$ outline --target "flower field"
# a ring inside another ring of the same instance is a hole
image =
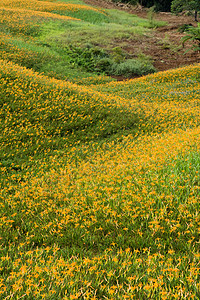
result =
[[[67,14],[67,11],[89,10],[96,11],[100,11],[98,10],[93,7],[85,5],[66,3],[58,2],[54,1],[50,1],[30,0],[31,1],[23,0],[1,0],[1,5],[5,11],[6,6],[7,7],[17,9],[15,8],[28,9],[35,11],[49,12],[56,11],[65,11]]]
[[[0,299],[67,299],[98,300],[110,299],[199,299],[200,295],[200,106],[200,65],[198,64],[164,72],[160,72],[139,78],[120,82],[102,76],[82,79],[81,84],[54,78],[35,71],[32,67],[24,67],[32,50],[34,37],[30,35],[25,49],[22,46],[21,35],[14,39],[14,31],[5,31],[1,35],[0,45],[2,49],[0,64],[0,188]],[[40,7],[49,8],[48,13],[57,15],[49,7],[67,7],[74,5],[50,1],[3,1],[4,6],[17,12],[21,5],[27,4],[26,9],[31,10],[34,2]],[[38,65],[41,58],[39,49],[34,60]],[[45,52],[49,60],[53,52]]]

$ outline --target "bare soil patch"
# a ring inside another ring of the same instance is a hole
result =
[[[138,56],[136,55],[141,52],[152,57],[153,64],[158,71],[162,71],[166,70],[180,67],[200,62],[200,52],[189,50],[192,45],[192,43],[188,41],[183,49],[181,39],[185,34],[178,31],[179,27],[184,24],[197,25],[192,16],[181,15],[177,16],[170,13],[164,12],[160,12],[155,14],[155,20],[159,20],[166,21],[168,25],[153,30],[151,35],[145,36],[140,38],[140,40],[132,39],[134,40],[116,40],[116,46],[119,46],[119,44],[123,44],[122,48],[132,55]],[[148,18],[148,10],[140,6],[133,6],[129,4],[115,3],[110,0],[84,0],[85,3],[102,8],[123,10],[136,15],[143,18]]]

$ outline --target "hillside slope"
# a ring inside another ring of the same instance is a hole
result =
[[[199,115],[199,65],[157,74],[121,83],[111,83],[85,87],[49,78],[9,62],[1,62],[1,172],[1,245],[2,249],[1,268],[3,278],[1,294],[5,297],[16,299],[21,296],[51,299],[63,299],[65,294],[67,299],[86,299],[84,295],[98,299],[105,297],[110,300],[115,292],[115,299],[127,298],[150,297],[158,300],[161,295],[167,295],[167,299],[173,299],[178,286],[178,295],[198,295],[199,281],[197,276],[199,251],[199,172],[200,168],[199,153],[200,146]],[[178,275],[176,281],[168,282],[174,272]],[[188,280],[192,280],[196,284],[185,289]],[[32,277],[20,288],[20,281]],[[41,289],[37,288],[39,277]],[[149,274],[143,279],[144,272]],[[115,284],[116,279],[120,286]]]
[[[81,36],[82,28],[86,37],[109,30],[106,37],[111,48],[115,33],[140,36],[151,31],[147,26],[149,21],[115,11],[105,11],[86,6],[80,1],[50,1],[4,0],[0,11],[1,17],[0,102],[0,292],[0,299],[90,300],[153,299],[198,299],[200,288],[199,266],[200,210],[199,194],[200,182],[200,63],[121,82],[89,70],[83,64],[96,61],[92,50],[83,51],[85,37],[76,45]],[[123,54],[119,49],[115,50],[115,56]],[[67,47],[68,40],[72,41],[73,47]],[[100,56],[106,54],[95,48]],[[129,25],[134,18],[136,26]]]
[[[184,66],[195,63],[200,62],[200,53],[192,51],[188,51],[188,48],[192,46],[191,42],[187,44],[185,50],[182,46],[181,39],[184,35],[184,33],[181,33],[179,29],[186,24],[197,26],[193,16],[189,16],[185,14],[179,15],[178,16],[171,13],[161,12],[157,12],[153,14],[153,16],[149,13],[149,10],[141,6],[136,6],[119,2],[107,0],[106,1],[102,0],[98,1],[94,0],[85,0],[84,2],[88,4],[93,6],[98,7],[109,9],[115,9],[127,12],[140,17],[148,19],[151,15],[154,21],[165,21],[166,25],[160,28],[155,26],[154,30],[151,35],[146,36],[138,41],[136,38],[134,41],[129,41],[125,49],[130,53],[133,54],[141,51],[147,55],[152,56],[154,66],[157,70],[162,71],[175,68]]]

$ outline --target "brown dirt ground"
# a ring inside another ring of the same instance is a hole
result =
[[[186,43],[183,49],[181,39],[185,34],[178,31],[179,27],[184,24],[188,24],[197,25],[192,16],[182,15],[176,16],[170,13],[159,12],[154,15],[155,20],[160,20],[165,21],[169,24],[167,26],[161,27],[153,30],[151,35],[142,37],[139,41],[135,40],[119,41],[126,45],[122,48],[132,55],[142,52],[147,55],[152,56],[153,64],[158,71],[162,71],[166,70],[180,67],[200,62],[200,51],[195,51],[191,50],[185,53],[192,45],[189,41]],[[115,3],[110,0],[84,0],[85,3],[95,6],[103,8],[113,8],[126,11],[144,18],[148,18],[148,10],[140,6],[132,6],[129,4]],[[116,47],[118,42],[116,41]]]

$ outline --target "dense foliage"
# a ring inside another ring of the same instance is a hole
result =
[[[171,4],[172,0],[113,0],[114,2],[118,2],[129,3],[133,5],[136,5],[138,3],[141,5],[149,8],[153,6],[155,7],[155,10],[160,11],[170,11],[171,7]]]
[[[187,0],[189,1],[181,0],[129,0],[131,1],[125,0],[112,0],[116,2],[120,1],[126,3],[132,3],[130,4],[135,5],[138,3],[141,5],[149,8],[154,6],[155,10],[160,11],[171,11],[176,13],[181,12],[184,10],[194,11],[195,13],[195,19],[197,22],[197,14],[199,10],[200,12],[200,1],[198,0]]]
[[[138,2],[142,5],[147,7],[151,7],[154,6],[157,11],[170,11],[171,5],[171,0],[139,0]]]
[[[181,0],[173,0],[172,3],[171,8],[172,12],[178,13],[184,10],[192,11],[196,14],[194,14],[195,18],[195,21],[199,21],[197,19],[197,14],[200,10],[200,1],[198,0],[187,0],[189,1]]]

